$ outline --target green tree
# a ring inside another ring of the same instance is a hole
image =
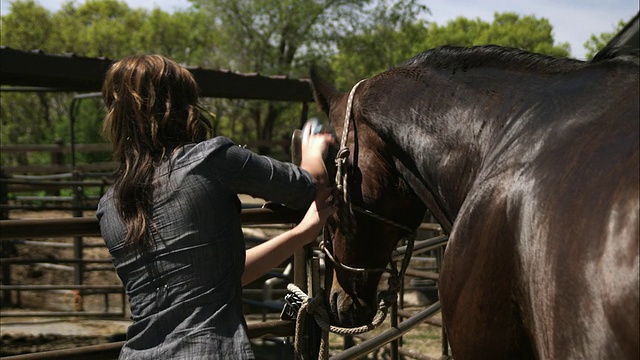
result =
[[[370,20],[365,8],[377,2],[370,0],[326,0],[318,1],[296,0],[190,0],[197,9],[206,13],[210,21],[219,25],[218,30],[223,40],[218,48],[228,60],[229,68],[234,71],[295,76],[307,75],[307,65],[325,54],[330,47],[331,41],[342,34],[354,31],[353,29]]]
[[[360,33],[342,39],[338,43],[338,53],[332,59],[332,69],[340,69],[336,76],[336,82],[341,86],[352,84],[361,78],[369,77],[412,57],[423,51],[442,45],[467,46],[493,44],[517,48],[560,57],[569,56],[569,43],[555,44],[550,23],[546,18],[537,19],[533,16],[522,16],[512,13],[495,13],[493,22],[489,23],[480,19],[468,19],[460,16],[444,25],[433,23],[428,24],[423,21],[412,21],[392,16],[381,17],[375,27],[363,29]]]
[[[23,1],[15,1],[11,3],[7,14],[2,16],[0,29],[2,44],[8,46],[18,49],[39,49],[45,51],[53,50],[50,45],[50,38],[54,31],[53,20],[51,12],[33,0],[27,0]]]
[[[0,97],[0,143],[4,144],[52,142],[55,137],[54,128],[60,109],[59,97],[41,93],[13,93],[3,92]],[[39,49],[43,51],[52,51],[51,38],[54,30],[52,14],[48,10],[32,0],[16,1],[10,4],[10,12],[1,18],[2,45],[18,49]],[[2,164],[11,163],[27,164],[28,159],[28,153],[2,155]]]
[[[459,18],[442,26],[421,20],[429,10],[417,0],[191,0],[193,7],[189,10],[170,13],[157,9],[150,11],[130,8],[125,2],[116,0],[88,0],[80,5],[70,0],[53,15],[33,0],[14,0],[9,13],[2,16],[2,45],[27,50],[38,48],[51,53],[72,53],[82,56],[103,56],[113,59],[132,54],[157,53],[173,58],[182,64],[270,75],[284,75],[296,78],[306,77],[311,63],[336,69],[332,76],[337,83],[346,85],[384,70],[425,50],[442,44],[467,45],[494,43],[562,56],[568,55],[568,44],[554,44],[548,20],[513,14],[496,14],[493,23]],[[217,114],[216,125],[220,134],[235,136],[239,141],[280,139],[288,136],[292,128],[300,126],[300,105],[280,102],[213,99],[207,99],[206,104]],[[17,124],[32,123],[33,119],[42,119],[42,131],[31,131],[17,125],[10,131],[3,130],[2,139],[10,138],[12,142],[52,141],[57,137],[66,136],[71,94],[18,94],[2,93],[2,121]],[[84,131],[100,131],[94,126],[86,126]],[[88,117],[92,107],[82,113]],[[94,135],[84,134],[85,138],[92,139]],[[31,113],[40,110],[40,116]]]
[[[203,13],[190,10],[168,13],[156,7],[144,20],[141,26],[132,36],[132,42],[133,48],[140,52],[160,54],[172,59],[182,64],[203,66],[218,63],[222,63],[215,51],[216,44],[219,40],[216,24],[209,21]]]
[[[208,21],[199,13],[187,11],[170,14],[157,9],[151,12],[141,9],[132,9],[124,1],[106,0],[89,0],[81,4],[68,0],[58,12],[51,13],[33,0],[16,0],[10,4],[10,11],[2,16],[2,45],[24,50],[40,49],[48,53],[72,53],[79,56],[102,56],[113,59],[128,55],[153,52],[173,58],[186,64],[210,59],[207,51],[213,47],[206,42],[211,42],[215,33],[208,26]],[[0,139],[4,144],[27,143],[51,143],[61,138],[69,142],[69,109],[73,93],[25,93],[3,92],[0,101],[0,113],[2,117],[2,129]],[[102,116],[99,98],[81,100],[76,125],[76,140],[80,142],[98,142],[101,138],[99,120]],[[11,157],[3,155],[2,162],[26,162],[26,156]],[[188,46],[196,47],[190,52]]]
[[[79,6],[71,2],[64,4],[62,10],[53,14],[32,0],[19,0],[11,3],[10,11],[2,17],[2,45],[17,49],[27,50],[40,49],[48,53],[72,53],[85,56],[104,56],[113,57],[131,50],[130,41],[118,19],[124,16],[133,19],[132,12],[125,3],[108,0],[104,1],[89,1]],[[64,142],[70,142],[69,130],[70,108],[73,93],[37,92],[11,92],[3,91],[0,98],[0,114],[2,125],[0,140],[4,144],[51,144],[60,139]],[[95,119],[102,116],[100,101],[87,99],[82,101],[76,126],[76,141],[81,142],[97,142],[101,140],[99,123]],[[50,162],[47,154],[31,154],[3,154],[1,161],[3,165]]]
[[[84,56],[117,58],[138,52],[134,45],[132,34],[138,32],[148,17],[146,10],[132,10],[124,1],[110,0],[89,0],[78,6],[72,0],[63,4],[62,9],[53,16],[56,24],[55,41],[55,46],[58,51],[69,52]]]
[[[370,9],[385,5],[390,1],[334,0],[313,1],[301,0],[191,0],[195,8],[208,14],[210,21],[217,24],[221,40],[216,50],[222,53],[232,71],[285,75],[296,77],[306,77],[311,63],[319,61],[335,48],[335,40],[345,34],[354,32],[358,28],[373,21]],[[299,126],[299,116],[295,116],[297,106],[285,103],[248,101],[242,103],[245,108],[240,116],[244,120],[252,123],[258,140],[269,140],[285,136],[277,130],[282,129],[288,133],[295,127]],[[268,148],[258,149],[267,153]]]
[[[587,50],[586,57],[587,60],[591,60],[595,55],[599,51],[619,32],[622,30],[625,25],[625,21],[620,20],[617,25],[615,29],[611,32],[604,32],[598,35],[592,34],[588,40],[584,44],[584,48]]]
[[[359,27],[359,29],[351,34],[338,38],[336,45],[338,50],[331,58],[331,68],[336,70],[334,81],[339,88],[348,86],[361,78],[367,77],[385,70],[394,65],[401,62],[422,51],[421,45],[427,35],[427,25],[423,20],[417,20],[424,14],[428,13],[428,9],[414,1],[410,0],[397,3],[391,6],[378,6],[371,11],[371,21]]]
[[[423,46],[426,49],[442,45],[469,46],[491,44],[517,48],[534,52],[560,57],[565,57],[569,55],[570,46],[567,42],[556,44],[552,34],[553,27],[545,17],[539,19],[532,15],[522,16],[510,12],[505,13],[495,13],[493,23],[488,23],[480,19],[471,20],[460,17],[442,26],[435,24],[430,24]]]

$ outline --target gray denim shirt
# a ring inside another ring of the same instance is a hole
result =
[[[233,144],[228,138],[218,137],[213,139],[181,148],[168,160],[156,169],[152,218],[157,230],[150,250],[139,256],[124,248],[125,227],[117,211],[113,191],[109,190],[99,202],[97,213],[102,236],[112,256],[113,263],[129,297],[133,323],[128,329],[127,340],[120,354],[120,359],[249,359],[254,358],[246,332],[246,325],[242,311],[241,280],[245,259],[245,245],[240,222],[240,205],[237,194],[248,194],[299,209],[305,209],[314,198],[316,190],[311,175],[298,167],[255,154]]]

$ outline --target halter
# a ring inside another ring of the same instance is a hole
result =
[[[415,230],[392,220],[356,205],[352,204],[348,188],[348,177],[346,169],[346,160],[350,154],[347,143],[352,114],[353,100],[356,90],[360,84],[366,80],[365,78],[354,85],[348,96],[339,151],[337,153],[335,161],[337,169],[335,180],[337,190],[341,195],[343,203],[347,207],[342,212],[342,223],[351,224],[355,229],[355,219],[353,210],[396,227],[407,232],[406,238],[408,242],[404,258],[399,272],[394,264],[391,269],[387,267],[383,268],[362,268],[352,267],[342,263],[332,254],[332,240],[328,230],[325,228],[323,239],[319,246],[320,248],[337,268],[351,272],[364,274],[370,272],[389,272],[390,276],[389,280],[389,296],[381,301],[387,303],[380,305],[388,307],[392,302],[390,298],[392,296],[394,301],[401,277],[403,276],[409,264],[413,249],[416,234]]]
[[[311,299],[295,285],[289,284],[288,289],[303,300],[296,319],[295,355],[301,354],[301,348],[305,346],[305,337],[301,336],[307,314],[311,314],[322,330],[319,358],[328,359],[328,333],[331,332],[344,335],[357,335],[377,328],[385,319],[389,308],[396,299],[398,290],[400,286],[400,280],[406,271],[413,251],[416,233],[413,229],[351,203],[348,188],[348,178],[345,163],[350,153],[347,143],[354,95],[357,88],[364,80],[360,80],[351,90],[348,97],[340,147],[335,159],[337,169],[335,180],[337,191],[341,193],[342,203],[347,206],[341,206],[339,215],[343,213],[341,224],[352,224],[352,228],[355,228],[355,221],[354,210],[378,220],[394,226],[407,232],[407,243],[405,255],[399,272],[394,262],[390,260],[391,268],[356,268],[341,263],[332,253],[333,246],[328,224],[324,229],[323,238],[319,246],[331,263],[338,268],[351,272],[365,274],[369,272],[390,272],[388,290],[382,292],[377,311],[372,321],[368,324],[353,328],[344,328],[331,325],[329,315],[322,305],[325,298],[322,290]]]

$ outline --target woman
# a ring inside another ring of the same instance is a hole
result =
[[[229,139],[221,137],[206,140],[211,127],[198,104],[197,85],[189,72],[174,62],[158,55],[127,57],[115,63],[107,73],[103,87],[103,95],[107,111],[104,123],[104,132],[111,140],[117,165],[114,185],[100,201],[97,213],[103,238],[111,253],[114,265],[129,297],[132,321],[120,359],[192,359],[205,358],[238,359],[253,358],[242,311],[241,288],[288,258],[296,249],[313,240],[326,220],[335,210],[328,198],[329,193],[323,159],[330,135],[307,135],[303,145],[303,156],[300,168],[257,155],[232,143]],[[309,207],[305,217],[295,228],[245,252],[245,245],[241,229],[239,192],[300,209]]]

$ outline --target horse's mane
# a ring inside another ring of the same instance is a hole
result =
[[[583,67],[588,63],[580,60],[565,58],[557,58],[550,56],[526,51],[518,49],[493,45],[486,45],[482,46],[466,47],[442,46],[428,50],[399,65],[394,69],[404,69],[428,67],[454,70],[459,69],[465,70],[485,66],[506,69],[520,69],[544,73],[561,73],[574,70]]]

